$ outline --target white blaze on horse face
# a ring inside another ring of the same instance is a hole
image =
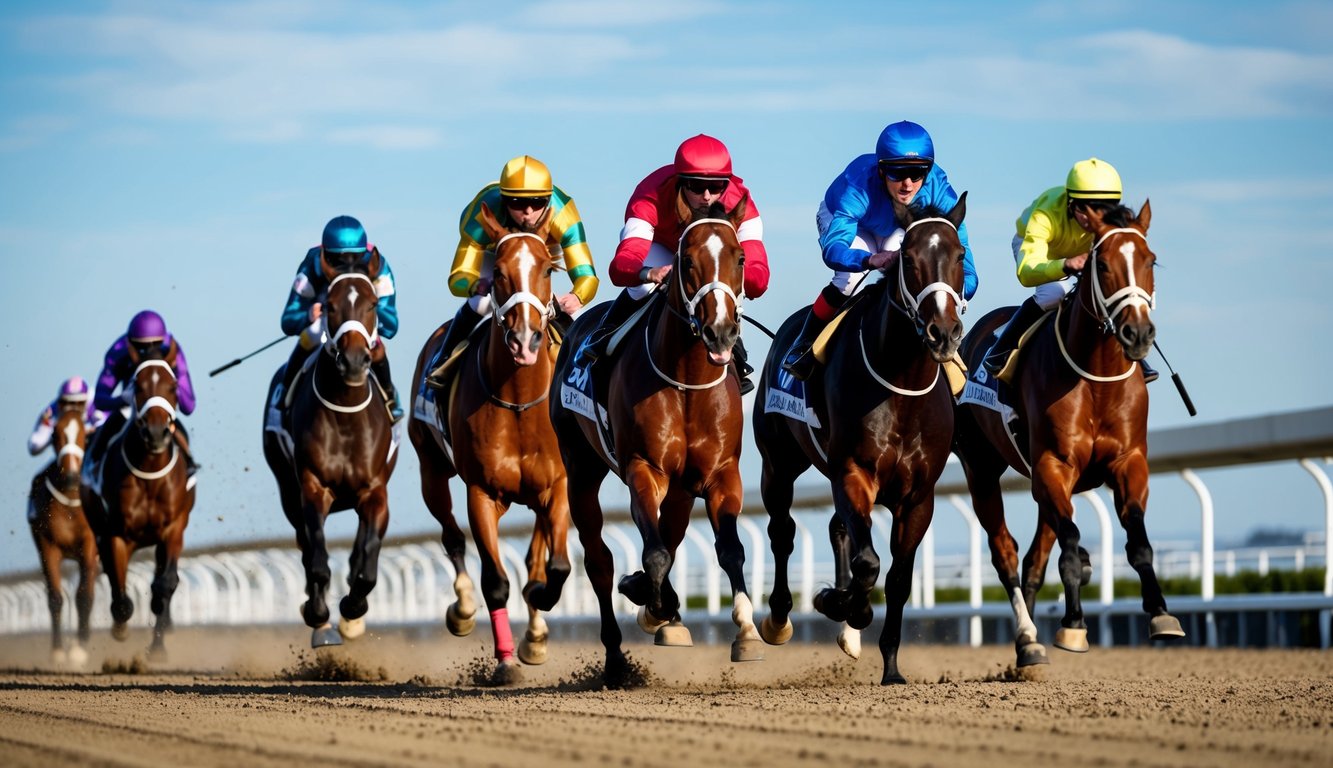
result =
[[[725,244],[717,234],[710,234],[704,243],[704,247],[713,260],[713,267],[711,280],[717,280],[720,276],[720,257]],[[714,289],[712,293],[719,309],[713,323],[715,330],[720,334],[727,315],[723,308],[726,297],[725,292],[719,289]]]
[[[932,249],[938,248],[940,244],[940,237],[938,233],[931,235],[928,243],[928,247]]]
[[[518,254],[519,270],[521,277],[519,290],[524,293],[531,294],[532,290],[529,279],[536,267],[536,256],[528,244],[528,238],[522,238],[520,245],[520,250]],[[533,329],[529,320],[529,313],[523,312],[523,344],[526,348]]]
[[[159,375],[155,369],[152,374],[151,381],[152,387],[155,391],[159,381]]]
[[[354,311],[359,294],[356,288],[352,287],[349,291],[348,296],[348,300],[349,304],[348,309],[349,313]]]
[[[1132,287],[1136,286],[1134,263],[1135,257],[1135,244],[1131,239],[1121,246],[1119,250],[1126,260],[1128,286]]]
[[[69,444],[74,444],[77,438],[79,426],[75,421],[69,421],[63,430],[66,443]]]

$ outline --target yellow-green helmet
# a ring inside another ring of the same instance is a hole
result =
[[[549,197],[552,193],[552,182],[550,173],[544,163],[529,156],[525,155],[513,159],[506,163],[500,176],[500,194],[510,197]]]
[[[1118,172],[1107,162],[1094,157],[1089,159],[1077,162],[1068,173],[1066,184],[1067,195],[1071,201],[1086,200],[1097,200],[1118,202],[1122,195],[1122,184]]]

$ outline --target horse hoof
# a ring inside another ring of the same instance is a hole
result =
[[[463,616],[459,603],[455,602],[448,607],[446,614],[446,625],[451,634],[458,637],[468,636],[474,630],[476,623],[475,614]]]
[[[636,619],[639,626],[645,633],[652,634],[657,633],[659,629],[669,622],[666,620],[660,620],[653,616],[645,606],[640,606],[638,610]],[[665,643],[657,643],[660,645]]]
[[[507,659],[499,662],[492,674],[490,681],[492,685],[501,686],[514,684],[520,682],[523,676],[519,664],[511,659]]]
[[[886,670],[882,677],[881,682],[881,686],[896,685],[906,685],[908,681],[900,673],[896,672],[891,673]]]
[[[731,644],[731,662],[745,662],[762,661],[764,657],[763,641],[757,638],[738,638]]]
[[[838,635],[837,642],[840,648],[846,655],[855,660],[858,660],[861,654],[861,636],[860,631],[849,627],[845,627]]]
[[[167,661],[168,655],[164,645],[160,643],[153,643],[150,647],[147,653],[147,660],[151,663],[163,663]]]
[[[1069,652],[1082,653],[1088,652],[1087,628],[1061,628],[1056,632],[1054,643],[1056,647]]]
[[[661,625],[654,634],[654,644],[658,646],[679,647],[693,647],[691,632],[684,624],[678,621],[671,621]]]
[[[348,619],[344,617],[339,623],[337,628],[340,635],[347,640],[357,640],[365,634],[366,628],[364,617],[355,619]]]
[[[71,666],[75,668],[82,668],[88,661],[89,656],[86,650],[81,645],[74,644],[68,652],[68,661]]]
[[[124,641],[128,638],[129,632],[129,628],[127,623],[114,623],[111,629],[111,636],[117,641]]]
[[[325,647],[336,646],[342,645],[342,639],[338,631],[334,629],[331,625],[326,623],[312,631],[311,646],[314,649]]]
[[[794,627],[789,619],[781,626],[775,626],[770,615],[762,620],[759,628],[760,634],[764,641],[771,645],[782,645],[788,642],[793,635]]]
[[[1021,668],[1024,667],[1049,664],[1050,662],[1045,649],[1041,644],[1033,642],[1023,646],[1017,649],[1017,666]]]
[[[525,634],[518,644],[517,653],[519,659],[525,664],[534,666],[546,663],[548,656],[548,644],[545,638],[538,640],[531,639]]]
[[[1179,621],[1174,617],[1168,614],[1163,614],[1150,618],[1150,639],[1154,640],[1185,637],[1185,633]]]
[[[50,656],[50,660],[53,665],[60,666],[65,666],[69,661],[69,656],[63,648],[52,648]]]

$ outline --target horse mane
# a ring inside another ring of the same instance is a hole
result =
[[[1127,206],[1121,204],[1107,210],[1103,218],[1103,222],[1113,227],[1127,227],[1133,225],[1137,216],[1135,212]]]
[[[926,218],[943,218],[949,211],[932,204],[915,201],[908,205],[909,210],[913,213],[915,218],[919,219]]]

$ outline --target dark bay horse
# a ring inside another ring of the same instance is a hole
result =
[[[134,606],[125,586],[130,558],[138,547],[156,545],[156,565],[152,587],[151,609],[156,618],[149,658],[165,659],[164,635],[171,629],[170,602],[179,582],[177,564],[183,548],[183,538],[195,500],[195,484],[188,471],[180,436],[176,435],[177,383],[175,372],[176,344],[173,340],[164,356],[155,350],[151,357],[142,357],[131,344],[128,357],[136,367],[126,386],[132,393],[131,412],[122,431],[109,440],[100,467],[100,494],[85,484],[81,496],[86,517],[96,536],[103,567],[109,579],[111,591],[112,636],[117,640],[125,640]]]
[[[328,338],[293,385],[288,415],[292,439],[290,459],[276,433],[264,430],[264,454],[278,484],[283,511],[296,532],[307,580],[307,599],[300,609],[304,620],[312,629],[312,648],[341,644],[341,638],[356,639],[364,633],[367,598],[377,582],[379,553],[389,518],[387,483],[397,462],[392,420],[383,391],[370,375],[372,345],[378,342],[374,278],[382,266],[378,251],[373,251],[367,273],[352,271],[337,273],[321,260],[329,286],[323,306]],[[350,557],[349,592],[339,601],[341,620],[334,631],[325,597],[332,578],[323,526],[329,513],[354,508],[360,521]],[[279,382],[283,369],[279,369],[273,380]]]
[[[473,587],[464,567],[464,541],[453,514],[447,479],[457,474],[467,486],[468,521],[480,557],[482,591],[491,619],[497,665],[494,675],[495,682],[514,682],[519,675],[507,610],[510,583],[500,555],[498,523],[513,502],[527,506],[537,515],[526,561],[529,573],[522,593],[528,605],[528,626],[516,654],[526,665],[546,662],[548,630],[540,611],[549,611],[557,602],[570,571],[566,542],[570,518],[565,469],[546,403],[554,366],[549,325],[556,312],[550,274],[561,267],[548,249],[549,214],[533,232],[506,231],[484,204],[479,217],[496,254],[490,295],[496,308],[484,329],[474,335],[456,369],[457,380],[445,419],[452,457],[426,423],[414,417],[408,431],[420,459],[423,499],[443,528],[442,541],[456,572],[454,587],[459,600],[448,609],[447,624],[454,634],[465,634],[472,629]],[[449,327],[447,322],[434,332],[419,355],[413,381],[421,383]]]
[[[618,589],[640,607],[639,624],[663,645],[687,645],[692,642],[679,616],[680,600],[667,578],[676,552],[684,537],[695,498],[703,498],[715,536],[718,561],[729,578],[733,594],[733,619],[739,630],[731,655],[733,662],[762,659],[762,642],[753,623],[753,605],[747,593],[743,571],[745,555],[736,527],[743,500],[739,468],[743,419],[738,384],[728,367],[739,330],[744,255],[735,233],[748,203],[744,197],[730,212],[715,204],[706,216],[694,214],[680,202],[677,213],[684,228],[670,276],[641,325],[627,335],[608,372],[596,372],[608,394],[605,409],[614,437],[614,457],[605,453],[596,423],[561,405],[563,381],[587,375],[570,365],[576,349],[601,317],[595,308],[576,321],[558,357],[551,409],[568,477],[571,512],[585,552],[585,566],[599,601],[606,658],[605,677],[609,685],[625,684],[628,667],[611,601],[614,560],[602,538],[603,516],[597,492],[612,468],[629,488],[631,513],[643,539],[643,570],[622,578]]]
[[[1015,611],[1017,664],[1024,666],[1048,662],[1030,613],[1043,582],[1053,542],[1060,542],[1059,572],[1065,593],[1065,612],[1054,645],[1078,653],[1089,649],[1080,598],[1080,584],[1085,566],[1080,557],[1080,533],[1073,520],[1072,495],[1110,484],[1119,519],[1127,534],[1126,555],[1141,579],[1144,611],[1150,614],[1150,634],[1153,639],[1184,636],[1179,622],[1169,614],[1152,564],[1153,554],[1143,522],[1148,494],[1147,430],[1148,392],[1136,362],[1148,354],[1156,333],[1149,314],[1155,303],[1153,268],[1157,259],[1146,241],[1152,211],[1147,201],[1137,216],[1126,206],[1092,216],[1094,244],[1074,290],[1024,347],[1011,404],[1017,414],[1016,435],[1012,440],[999,413],[969,403],[959,407],[955,449],[965,469],[976,515],[988,534],[992,560]],[[1016,542],[1006,527],[999,479],[1008,466],[1032,478],[1032,494],[1038,506],[1038,526],[1019,579]],[[983,318],[964,341],[964,357],[978,368],[996,330],[1014,310],[1002,307]]]
[[[933,517],[935,484],[947,461],[953,434],[953,399],[941,364],[953,357],[963,336],[963,248],[957,231],[965,216],[966,192],[950,212],[912,210],[894,202],[895,217],[906,231],[896,264],[850,308],[828,352],[825,366],[805,383],[805,400],[820,426],[765,407],[772,396],[782,397],[773,382],[787,375],[779,365],[803,323],[808,307],[788,318],[777,335],[766,362],[753,416],[755,439],[763,460],[761,494],[770,518],[769,533],[776,571],[769,615],[760,631],[768,643],[786,643],[792,632],[789,616],[793,603],[786,570],[796,531],[791,509],[795,479],[813,464],[830,479],[835,513],[828,526],[835,559],[836,583],[814,596],[814,607],[830,619],[847,623],[838,642],[853,658],[860,655],[860,633],[873,619],[870,597],[881,568],[871,537],[872,509],[878,503],[891,511],[893,523],[889,538],[893,560],[884,580],[886,614],[879,644],[884,664],[882,683],[905,683],[897,664],[903,608],[909,595],[916,550]]]
[[[52,439],[55,458],[33,478],[29,496],[28,520],[45,579],[52,622],[51,657],[55,663],[80,667],[88,660],[85,649],[90,637],[89,620],[93,604],[95,584],[99,572],[96,540],[83,513],[81,495],[81,473],[85,444],[85,403],[63,406],[56,417]],[[61,565],[66,558],[78,563],[80,578],[75,600],[78,620],[77,639],[66,652],[62,638],[62,612],[63,604]]]

